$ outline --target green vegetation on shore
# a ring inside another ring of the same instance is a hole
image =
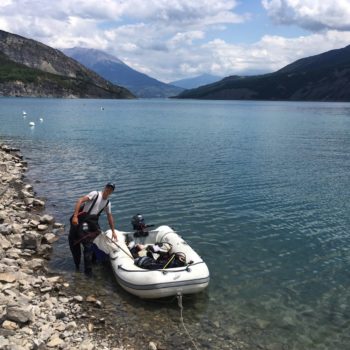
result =
[[[22,64],[12,61],[4,54],[0,52],[0,83],[2,86],[2,91],[7,95],[11,95],[10,91],[6,94],[6,85],[10,86],[8,90],[12,89],[13,84],[20,86],[28,90],[33,91],[33,94],[46,96],[69,95],[74,95],[78,97],[89,97],[89,95],[96,95],[96,97],[117,97],[115,95],[123,95],[120,88],[111,84],[110,90],[95,84],[86,77],[78,78],[73,78],[54,74],[42,71],[38,69],[28,67]]]
[[[89,98],[101,98],[122,99],[135,97],[131,92],[124,88],[114,84],[88,69],[76,61],[66,56],[60,51],[34,40],[0,30],[0,95],[7,96],[48,97]]]

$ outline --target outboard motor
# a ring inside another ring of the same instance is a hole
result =
[[[137,214],[133,216],[132,219],[131,223],[135,232],[134,235],[136,237],[144,237],[148,235],[148,231],[146,231],[147,228],[152,226],[154,225],[146,225],[143,217],[141,214]]]

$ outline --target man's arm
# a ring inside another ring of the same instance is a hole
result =
[[[109,225],[112,231],[112,235],[113,237],[116,241],[118,240],[117,235],[115,231],[114,225],[114,221],[113,217],[111,213],[107,213],[107,217]]]
[[[78,216],[79,210],[82,204],[89,200],[90,200],[88,196],[84,196],[80,198],[79,198],[75,206],[74,215],[73,213],[72,223],[73,225],[77,225],[78,223]]]

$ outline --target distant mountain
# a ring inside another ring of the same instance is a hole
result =
[[[218,81],[222,79],[222,77],[220,77],[208,74],[203,74],[198,76],[190,78],[178,80],[169,83],[172,85],[180,87],[186,89],[191,89],[196,88],[200,86],[210,84]]]
[[[66,55],[68,55],[113,83],[126,87],[138,97],[165,97],[174,96],[180,93],[184,89],[167,84],[159,81],[135,70],[130,67],[117,58],[102,51],[94,49],[76,47],[62,50]]]
[[[5,96],[59,97],[102,98],[132,98],[134,97],[127,89],[114,85],[65,55],[61,52],[34,40],[29,39],[0,30],[0,95]]]
[[[273,73],[246,77],[242,76],[234,76],[228,77],[218,82],[183,92],[177,98],[217,99],[234,100],[290,100],[313,101],[350,101],[350,45],[344,48],[333,50],[317,55],[300,59]]]

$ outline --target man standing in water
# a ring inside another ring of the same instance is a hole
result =
[[[74,213],[70,220],[71,224],[69,234],[69,241],[70,249],[72,253],[76,269],[79,270],[79,268],[81,257],[81,249],[80,244],[83,244],[84,264],[84,270],[87,275],[92,276],[93,245],[93,240],[100,232],[100,227],[98,221],[100,214],[104,211],[106,212],[109,225],[112,231],[113,240],[117,241],[117,236],[114,227],[114,222],[111,210],[111,205],[108,198],[113,192],[115,188],[115,184],[108,182],[103,191],[93,191],[79,199],[76,203]]]

